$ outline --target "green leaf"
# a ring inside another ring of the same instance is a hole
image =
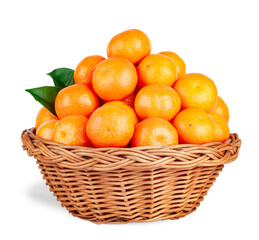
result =
[[[35,100],[39,102],[51,112],[55,115],[56,115],[54,105],[55,99],[58,93],[61,89],[60,87],[49,86],[45,86],[43,87],[28,89],[24,90],[28,92],[34,97]]]
[[[63,88],[71,85],[74,84],[74,79],[73,74],[74,76],[74,70],[67,68],[58,68],[47,74],[48,75],[52,78],[56,87],[60,87]]]

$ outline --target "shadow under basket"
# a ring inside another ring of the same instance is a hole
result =
[[[64,207],[75,216],[97,223],[115,223],[144,222],[169,219],[177,219],[195,211],[226,163],[230,163],[237,158],[241,142],[237,134],[231,134],[229,139],[222,143],[216,142],[199,145],[184,144],[167,147],[105,148],[94,148],[70,146],[43,140],[35,135],[35,128],[22,131],[23,149],[27,151],[28,155],[36,158],[47,185]]]

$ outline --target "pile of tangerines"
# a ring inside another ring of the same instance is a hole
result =
[[[116,147],[157,146],[169,146],[181,143],[196,144],[224,141],[229,138],[230,133],[228,125],[229,113],[227,105],[218,95],[216,86],[212,80],[203,74],[195,73],[186,74],[186,67],[184,62],[176,53],[168,51],[152,54],[150,41],[146,34],[139,30],[133,29],[118,34],[111,39],[107,47],[107,59],[97,55],[86,57],[78,64],[74,72],[74,84],[64,88],[58,92],[55,101],[56,117],[44,107],[39,111],[36,121],[36,135],[44,139],[64,144],[93,147]]]

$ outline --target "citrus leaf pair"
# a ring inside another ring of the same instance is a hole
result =
[[[67,68],[58,68],[47,74],[48,75],[52,78],[55,86],[45,86],[36,88],[28,89],[24,90],[28,92],[34,97],[34,99],[40,103],[45,107],[52,113],[56,115],[55,109],[54,106],[55,100],[58,93],[61,89],[71,85],[74,84],[74,77],[73,79],[74,70]]]

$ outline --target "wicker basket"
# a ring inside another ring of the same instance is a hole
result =
[[[23,149],[27,151],[28,155],[36,158],[43,177],[53,193],[66,209],[75,216],[97,223],[114,223],[143,222],[167,219],[177,219],[195,211],[225,164],[233,161],[237,158],[241,142],[237,134],[231,134],[230,138],[224,143],[209,143],[201,145],[195,145],[185,144],[168,147],[108,148],[90,148],[65,145],[43,140],[34,135],[35,129],[29,129],[22,132]]]

